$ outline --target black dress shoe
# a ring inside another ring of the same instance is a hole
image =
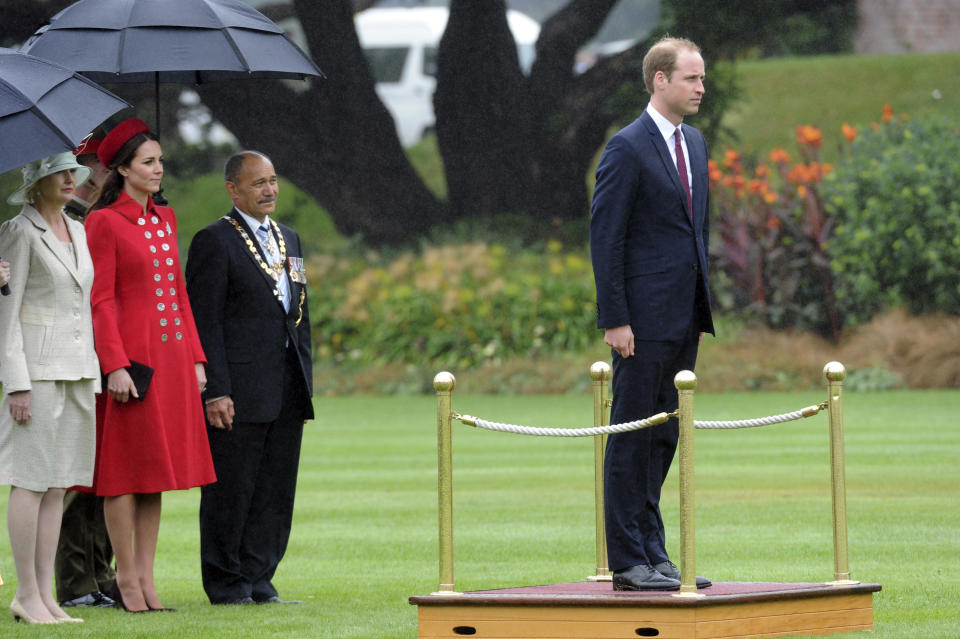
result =
[[[60,607],[115,607],[115,601],[101,592],[97,591],[69,600],[60,603]]]
[[[214,605],[250,605],[256,603],[250,596],[238,598],[210,602]]]
[[[283,600],[275,595],[261,600],[257,600],[256,603],[261,604],[301,604],[305,602],[296,600]]]
[[[654,569],[667,577],[680,581],[681,579],[681,574],[679,570],[670,560],[653,565]],[[697,576],[696,579],[696,587],[699,589],[709,587],[712,585],[711,581],[705,577]]]
[[[615,572],[612,579],[614,591],[676,590],[680,589],[680,581],[663,575],[656,570],[649,564],[641,564],[625,570]]]

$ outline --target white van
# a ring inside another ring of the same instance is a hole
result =
[[[394,118],[401,143],[406,147],[414,145],[434,126],[433,97],[435,86],[437,48],[448,18],[448,9],[440,7],[413,7],[409,8],[373,8],[357,14],[355,21],[357,32],[375,80],[377,93]],[[540,27],[537,22],[520,12],[509,10],[507,14],[508,24],[517,43],[520,67],[527,74],[534,60],[535,43],[539,35]]]

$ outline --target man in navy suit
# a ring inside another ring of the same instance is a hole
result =
[[[305,274],[299,236],[293,230],[272,220],[278,193],[277,175],[271,161],[260,152],[244,151],[233,155],[225,165],[225,187],[235,206],[229,214],[198,232],[191,242],[186,269],[186,283],[200,339],[208,361],[204,396],[210,446],[218,482],[202,487],[200,509],[200,539],[203,586],[212,604],[301,603],[281,600],[271,580],[285,552],[291,527],[304,420],[313,419],[311,346]]]
[[[697,113],[704,91],[704,63],[697,46],[689,40],[665,37],[648,50],[643,62],[644,83],[652,98],[643,114],[609,140],[597,168],[590,237],[598,307],[598,327],[604,329],[604,342],[612,347],[613,366],[611,423],[624,423],[677,409],[676,372],[694,369],[699,341],[705,332],[713,333],[707,267],[709,188],[706,143],[698,130],[682,123],[684,116]],[[679,590],[680,572],[668,557],[659,505],[661,489],[675,453],[678,439],[678,422],[673,418],[667,424],[609,436],[605,458],[605,522],[609,562],[615,590]],[[698,588],[711,585],[707,579],[697,578]]]

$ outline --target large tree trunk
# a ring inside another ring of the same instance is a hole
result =
[[[452,0],[448,25],[440,44],[435,102],[438,140],[444,160],[452,215],[479,216],[507,212],[522,213],[537,219],[539,224],[558,224],[587,216],[586,173],[617,113],[601,108],[623,82],[640,76],[635,67],[639,53],[635,48],[604,61],[579,77],[574,71],[575,54],[599,29],[618,0],[573,0],[544,24],[537,44],[537,58],[527,79],[519,71],[515,45],[506,23],[504,1],[474,2],[470,0]]]
[[[523,191],[529,186],[531,145],[529,113],[526,107],[525,84],[519,65],[515,42],[508,27],[504,0],[452,0],[450,7],[449,19],[438,50],[437,85],[434,101],[438,146],[443,157],[452,214],[457,217],[477,217],[496,213],[522,211],[525,199]]]
[[[311,80],[306,88],[283,81],[255,81],[207,84],[198,88],[202,99],[216,118],[238,135],[243,145],[270,154],[279,172],[315,198],[327,209],[339,231],[348,236],[359,235],[370,244],[397,244],[419,236],[443,218],[446,207],[429,191],[409,162],[398,139],[391,116],[379,100],[353,24],[353,13],[350,0],[299,0],[293,3],[307,37],[311,55],[327,76],[325,80]]]
[[[528,191],[527,211],[545,221],[555,224],[568,220],[584,219],[589,208],[585,183],[587,173],[594,157],[615,117],[613,111],[604,111],[601,107],[610,94],[630,77],[635,51],[620,55],[618,65],[605,59],[582,75],[574,75],[575,54],[600,28],[618,0],[574,0],[544,23],[537,45],[537,56],[530,78],[530,111],[534,113],[533,126],[532,183]]]

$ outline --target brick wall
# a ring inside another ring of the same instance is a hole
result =
[[[856,53],[866,54],[891,53],[960,51],[960,0],[857,0],[859,23],[854,43]]]

